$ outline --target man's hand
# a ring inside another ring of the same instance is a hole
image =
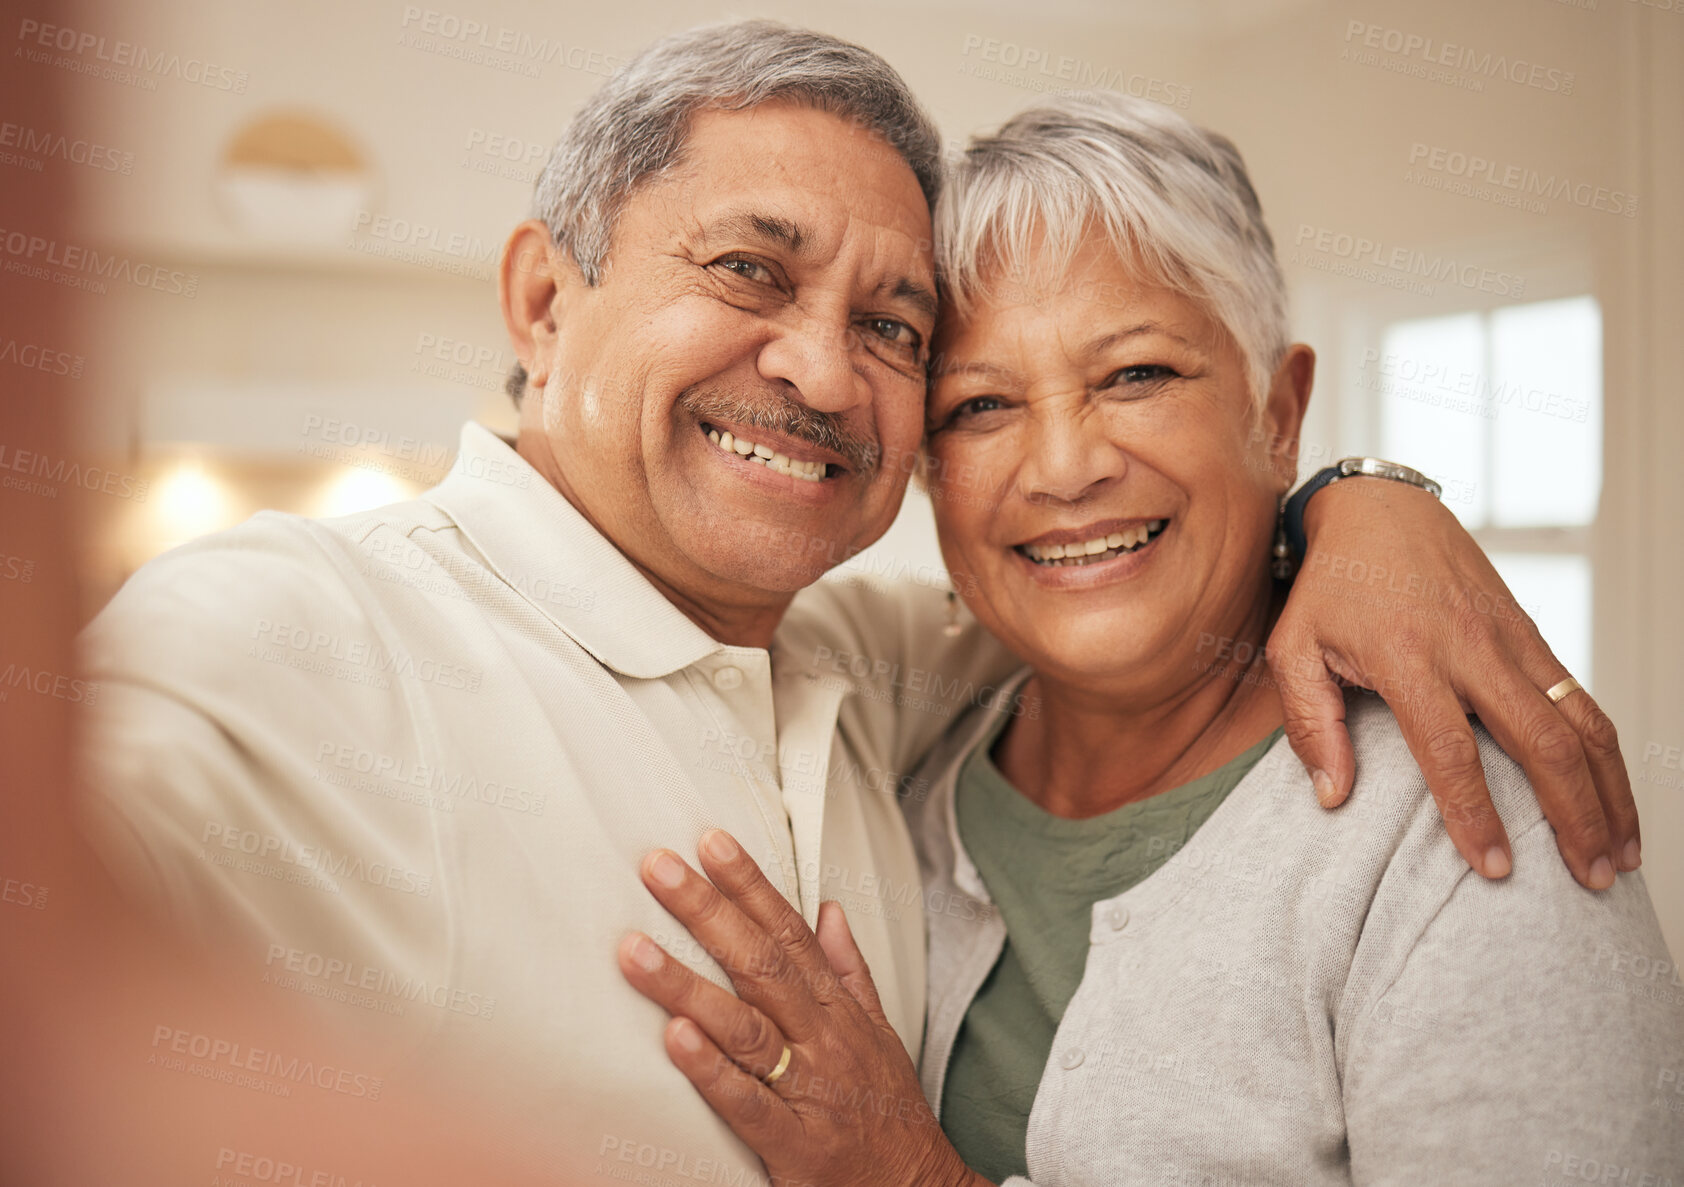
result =
[[[1351,477],[1332,484],[1312,498],[1304,516],[1309,552],[1268,644],[1268,658],[1280,685],[1288,739],[1311,773],[1319,800],[1328,808],[1343,802],[1354,784],[1354,755],[1344,724],[1343,682],[1376,690],[1389,704],[1441,810],[1454,843],[1473,869],[1493,879],[1507,875],[1512,864],[1507,835],[1492,805],[1467,714],[1474,712],[1494,739],[1525,768],[1574,878],[1591,889],[1605,889],[1614,882],[1615,869],[1633,870],[1641,863],[1636,807],[1613,725],[1587,692],[1576,691],[1552,705],[1544,691],[1569,676],[1480,549],[1447,509],[1421,489],[1377,478]]]
[[[665,1031],[668,1055],[733,1131],[761,1157],[777,1187],[987,1187],[986,1181],[969,1170],[947,1140],[922,1094],[913,1063],[882,1011],[873,981],[837,903],[821,904],[817,936],[728,834],[715,830],[703,836],[699,852],[712,886],[669,850],[647,856],[641,872],[649,891],[695,936],[728,974],[740,998],[697,975],[639,932],[628,935],[619,948],[620,969],[634,988],[675,1016]]]

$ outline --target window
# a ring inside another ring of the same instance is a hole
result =
[[[1590,532],[1596,518],[1602,480],[1601,310],[1591,297],[1581,296],[1463,313],[1391,322],[1383,329],[1374,371],[1362,388],[1374,402],[1368,422],[1378,428],[1379,454],[1421,468],[1444,485],[1446,502],[1490,554],[1494,564],[1564,664],[1589,688],[1592,668]]]

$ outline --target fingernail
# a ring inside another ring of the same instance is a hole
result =
[[[714,861],[723,863],[735,860],[740,852],[740,848],[726,832],[716,829],[705,834],[701,842],[701,850]]]
[[[1638,869],[1641,864],[1641,849],[1639,839],[1633,838],[1626,843],[1623,852],[1623,869],[1628,872]]]
[[[1612,864],[1606,856],[1599,856],[1591,867],[1589,874],[1589,884],[1592,889],[1602,890],[1612,886],[1615,880],[1615,872]]]
[[[1483,863],[1483,873],[1485,877],[1492,879],[1500,879],[1506,877],[1511,872],[1512,864],[1508,855],[1501,847],[1493,846],[1485,853]]]
[[[687,1020],[682,1020],[673,1029],[673,1042],[685,1053],[693,1055],[699,1053],[702,1048],[701,1035],[695,1024]]]
[[[1318,769],[1311,772],[1312,783],[1318,802],[1324,807],[1330,807],[1337,793],[1334,782],[1329,774],[1322,770]]]
[[[684,876],[684,865],[673,855],[664,851],[657,854],[650,867],[651,875],[656,882],[669,889],[677,888],[682,883]]]
[[[648,937],[638,936],[633,944],[631,953],[633,961],[646,972],[655,972],[661,968],[665,955]]]

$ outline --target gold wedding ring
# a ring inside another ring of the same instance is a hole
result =
[[[785,1043],[780,1060],[775,1067],[763,1080],[766,1085],[771,1086],[786,1072],[791,1060],[791,1048]]]
[[[1574,691],[1582,690],[1582,686],[1578,680],[1570,676],[1546,690],[1545,695],[1551,703],[1559,703]]]

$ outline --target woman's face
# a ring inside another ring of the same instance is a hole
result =
[[[1092,236],[1054,284],[1017,287],[996,281],[968,321],[950,317],[936,340],[938,364],[928,403],[931,492],[945,561],[978,618],[1041,674],[1084,685],[1160,686],[1165,679],[1190,682],[1217,658],[1219,640],[1254,637],[1270,596],[1269,562],[1279,494],[1291,482],[1299,427],[1314,365],[1308,347],[1292,348],[1260,413],[1247,392],[1245,360],[1229,334],[1186,296],[1136,279],[1136,270],[1100,236]]]

